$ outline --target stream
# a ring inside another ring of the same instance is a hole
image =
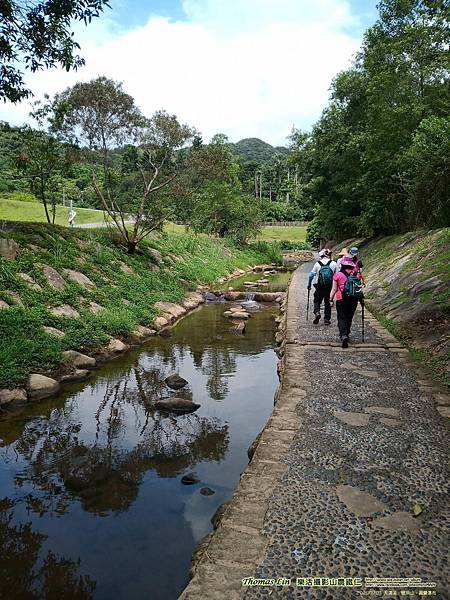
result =
[[[237,333],[223,313],[231,303],[215,302],[206,304],[178,322],[170,337],[159,337],[96,370],[89,381],[67,387],[63,395],[31,405],[0,419],[0,599],[36,599],[171,600],[177,598],[187,583],[192,552],[197,542],[212,529],[211,518],[218,506],[230,498],[248,461],[246,450],[270,416],[277,384],[274,317],[278,311],[278,305],[264,303],[250,318],[244,335]],[[202,405],[195,413],[175,416],[153,410],[152,403],[171,394],[163,379],[177,372],[190,383],[181,393]],[[182,477],[193,472],[200,482],[184,486]]]
[[[248,273],[223,284],[216,289],[224,291],[231,289],[235,291],[247,291],[252,292],[256,291],[261,292],[268,292],[283,291],[287,289],[292,272],[288,271],[278,271],[271,275],[264,275],[263,272],[258,272]],[[260,284],[256,283],[261,280],[265,280],[268,283]],[[243,284],[247,282],[252,283],[252,286],[247,286]]]

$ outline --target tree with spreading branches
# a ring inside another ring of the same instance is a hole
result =
[[[84,59],[76,53],[80,48],[71,29],[73,21],[80,21],[87,25],[94,18],[98,17],[105,7],[109,7],[108,0],[45,0],[39,1],[23,0],[19,1],[9,0],[1,0],[0,5],[0,99],[16,103],[33,94],[24,82],[21,64],[25,64],[25,68],[32,72],[59,66],[67,70],[75,70],[84,65]]]

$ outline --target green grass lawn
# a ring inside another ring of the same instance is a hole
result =
[[[292,226],[293,227],[275,226],[269,226],[263,228],[262,232],[258,238],[264,241],[274,241],[272,240],[280,241],[305,242],[306,238],[306,227]]]
[[[44,206],[38,202],[25,202],[0,198],[0,220],[8,220],[30,222],[46,222],[46,218]],[[90,209],[76,208],[76,224],[103,222],[103,212]],[[69,208],[58,205],[56,208],[56,224],[68,226],[68,222]]]
[[[0,220],[4,220],[30,222],[46,222],[45,210],[42,204],[38,202],[26,202],[15,200],[0,198]],[[293,242],[304,242],[306,237],[306,227],[294,227],[271,226],[269,227],[264,227],[258,239],[264,241],[281,241],[285,240]],[[103,212],[90,209],[80,208],[75,208],[76,212],[76,224],[98,223],[102,223],[104,220]],[[58,205],[56,208],[56,224],[68,226],[68,222],[69,208]],[[185,226],[173,223],[166,223],[164,229],[169,233],[185,233]]]

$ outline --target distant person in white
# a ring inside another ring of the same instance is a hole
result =
[[[69,225],[70,227],[74,227],[75,223],[76,211],[72,209],[71,209],[69,213]]]

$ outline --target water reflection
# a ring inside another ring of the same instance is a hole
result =
[[[176,598],[186,583],[190,557],[195,542],[210,529],[209,519],[219,504],[229,498],[246,463],[246,449],[270,413],[276,382],[273,342],[275,305],[252,316],[245,336],[237,336],[223,315],[224,305],[210,305],[190,315],[175,328],[171,338],[154,338],[141,352],[135,351],[101,368],[90,383],[73,385],[64,397],[45,401],[0,422],[0,498],[6,497],[2,506],[0,570],[8,570],[8,581],[23,581],[17,598],[137,598]],[[202,406],[196,413],[176,416],[156,411],[155,401],[173,394],[191,398]],[[190,384],[174,393],[163,381],[172,372],[179,372]],[[194,486],[182,486],[181,476],[194,469],[202,483]],[[199,495],[200,487],[211,486],[216,493],[209,497]],[[64,583],[66,594],[59,590]]]
[[[59,514],[65,513],[71,496],[78,496],[85,510],[101,515],[111,512],[126,511],[135,499],[144,474],[152,469],[161,477],[174,477],[201,460],[220,460],[225,456],[228,440],[228,426],[215,418],[207,418],[194,414],[178,416],[162,415],[153,409],[150,400],[167,394],[167,388],[154,369],[146,370],[134,367],[136,387],[130,385],[130,378],[105,383],[105,393],[95,412],[95,433],[90,444],[83,439],[82,424],[73,422],[78,408],[75,401],[69,402],[60,410],[53,410],[47,419],[34,420],[26,424],[22,434],[14,444],[14,454],[22,459],[27,466],[14,477],[17,487],[32,483],[34,488],[46,492],[46,499],[52,501],[44,506],[43,499],[33,499],[39,513],[51,510]],[[130,427],[139,439],[131,448],[122,441],[128,437]],[[177,394],[192,395],[189,391],[183,390]]]
[[[5,498],[0,504],[0,597],[11,600],[72,599],[87,600],[92,599],[96,584],[90,577],[79,573],[80,561],[73,561],[56,555],[50,549],[42,558],[42,546],[48,536],[33,530],[31,522],[14,524],[14,502]]]

